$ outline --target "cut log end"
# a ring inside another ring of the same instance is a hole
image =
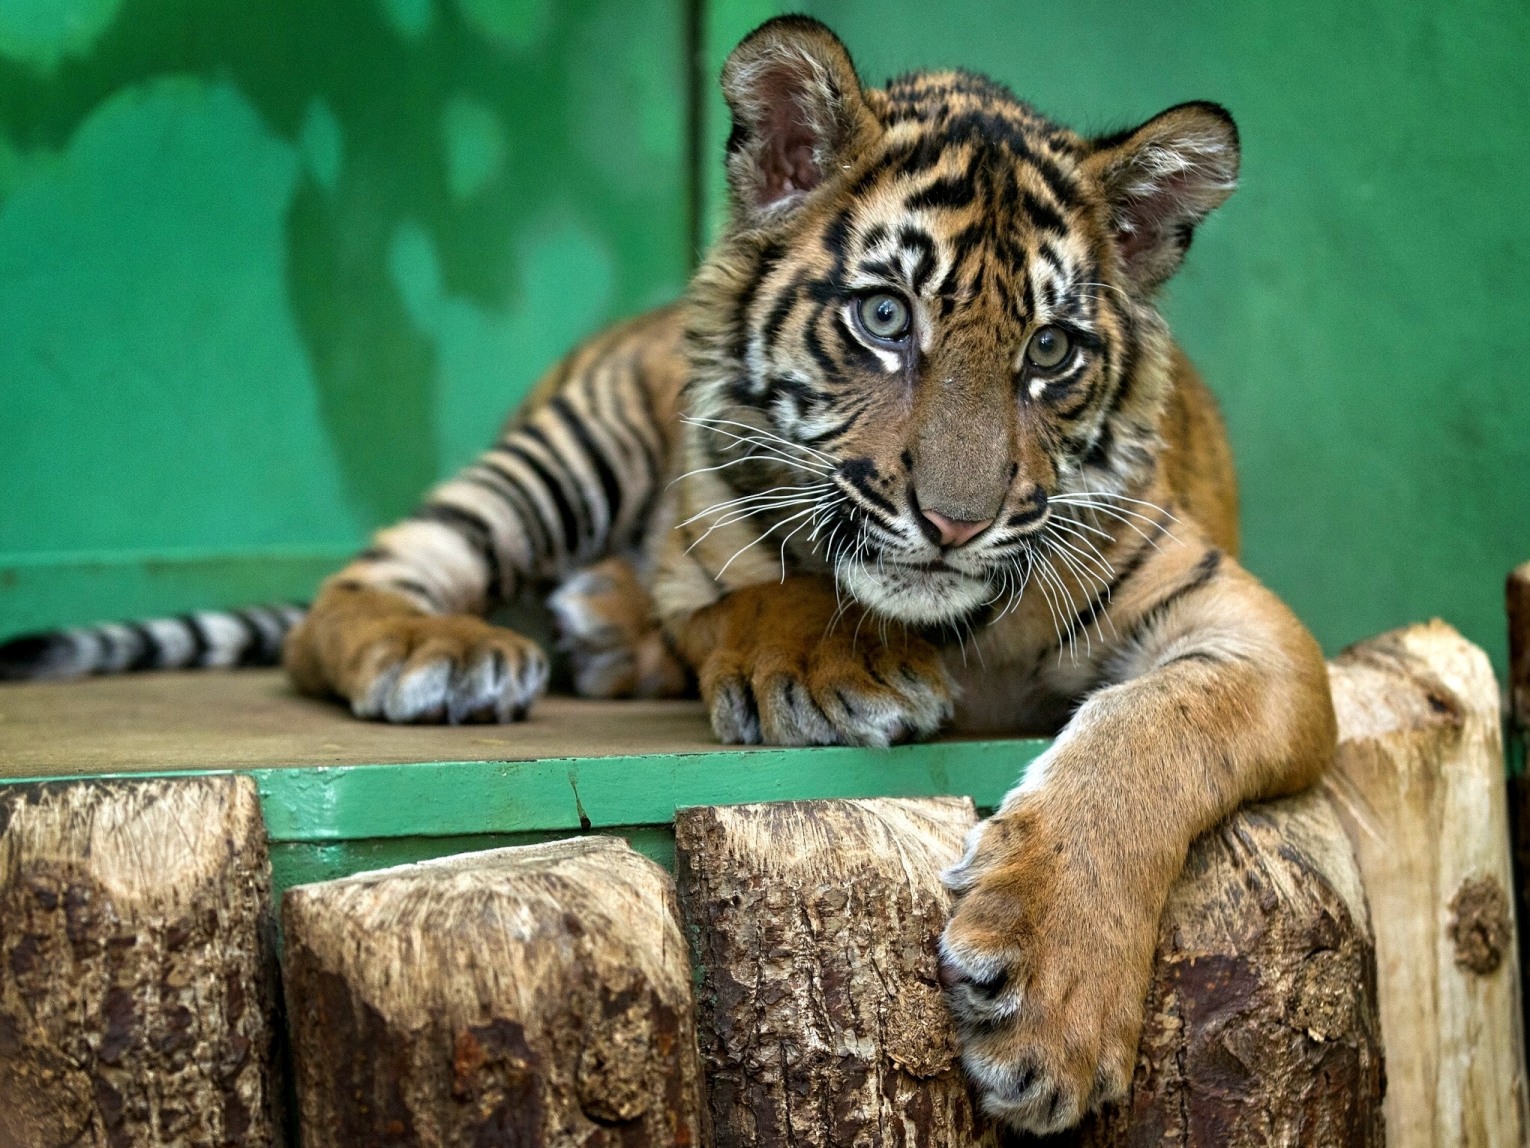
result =
[[[470,854],[290,890],[283,902],[288,1005],[306,1148],[378,1143],[688,1145],[704,1140],[690,974],[670,877],[615,838],[581,838],[534,846]]]

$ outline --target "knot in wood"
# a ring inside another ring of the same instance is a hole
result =
[[[1496,971],[1502,962],[1510,934],[1509,903],[1505,892],[1495,876],[1487,876],[1464,880],[1449,904],[1448,934],[1455,947],[1454,961],[1458,966],[1478,975],[1487,975]]]

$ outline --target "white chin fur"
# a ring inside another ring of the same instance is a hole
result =
[[[986,580],[947,570],[932,570],[889,564],[883,566],[855,564],[841,565],[836,572],[837,580],[855,600],[880,615],[920,625],[927,625],[953,621],[969,614],[991,599],[992,591]]]

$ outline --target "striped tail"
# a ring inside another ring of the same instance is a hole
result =
[[[277,604],[230,611],[202,611],[177,617],[107,624],[22,635],[0,643],[0,681],[77,679],[91,675],[151,670],[273,665],[279,663],[284,636],[304,617],[305,609],[297,605]]]

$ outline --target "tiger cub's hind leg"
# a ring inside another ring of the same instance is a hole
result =
[[[656,619],[652,598],[629,561],[615,556],[573,573],[547,600],[559,630],[559,647],[570,657],[577,693],[589,697],[614,698],[624,697],[653,698],[679,697],[686,693],[689,681],[685,666],[669,647]]]

